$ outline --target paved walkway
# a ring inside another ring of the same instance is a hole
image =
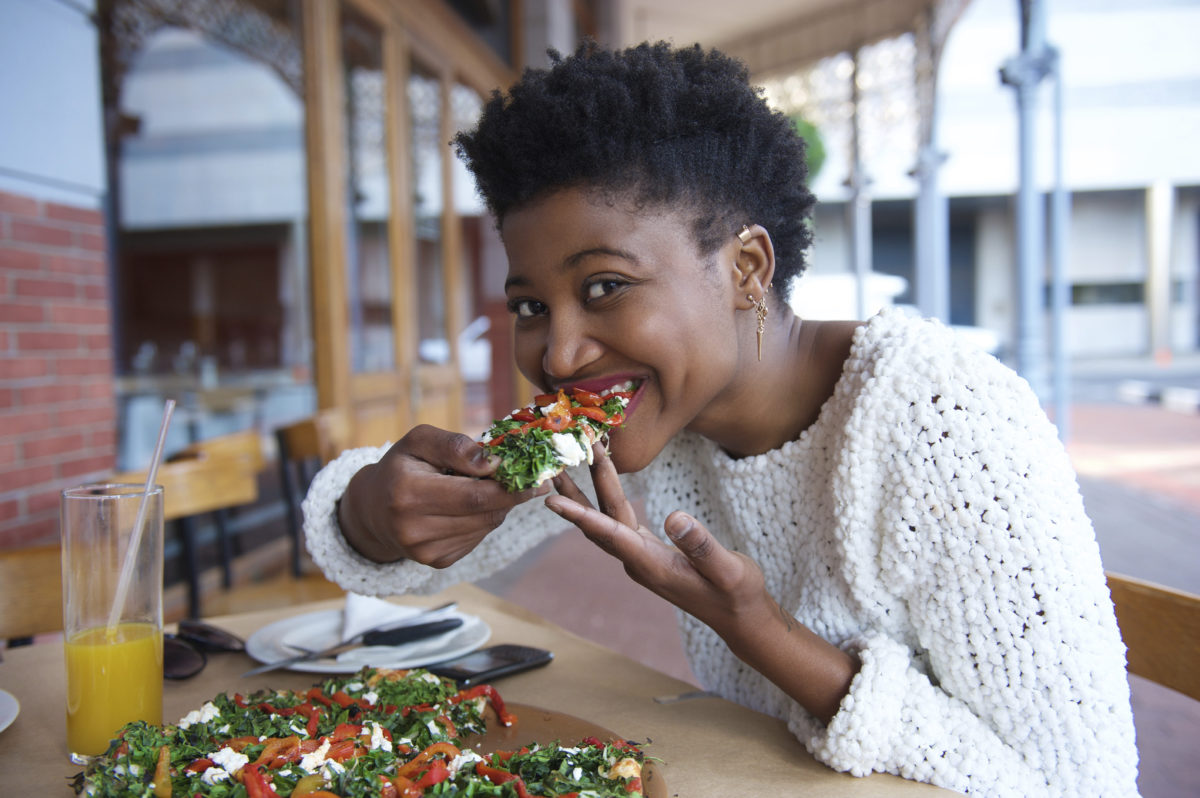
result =
[[[1085,405],[1072,408],[1072,436],[1067,448],[1079,476],[1085,504],[1094,524],[1106,568],[1200,594],[1200,413],[1181,413],[1153,406]]]

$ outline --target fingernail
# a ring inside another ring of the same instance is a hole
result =
[[[678,540],[685,536],[693,528],[694,522],[689,516],[679,513],[668,518],[664,526],[665,531],[672,540]]]

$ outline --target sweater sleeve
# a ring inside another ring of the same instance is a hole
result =
[[[866,631],[850,645],[862,663],[840,710],[826,729],[796,716],[791,725],[816,755],[832,767],[860,775],[879,770],[973,794],[992,796],[1136,796],[1136,758],[1124,654],[1095,539],[1066,454],[1027,384],[993,359],[918,333],[891,354],[865,367],[846,445],[837,462],[843,488],[838,498],[850,587],[875,618],[908,617],[908,640]]]
[[[353,476],[362,468],[381,459],[390,446],[350,449],[325,466],[314,478],[302,505],[307,547],[314,561],[329,579],[348,591],[366,595],[385,596],[406,593],[433,593],[459,582],[480,580],[515,560],[527,550],[562,528],[565,523],[542,505],[541,500],[533,500],[511,510],[503,523],[485,538],[471,553],[447,568],[437,569],[411,561],[381,564],[363,557],[347,543],[338,525],[337,504]]]

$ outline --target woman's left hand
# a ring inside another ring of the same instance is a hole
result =
[[[836,714],[858,668],[856,659],[818,636],[779,605],[767,592],[762,570],[751,558],[723,547],[700,522],[679,510],[668,515],[663,528],[675,546],[667,545],[639,524],[635,511],[622,490],[613,464],[597,445],[592,473],[599,509],[593,507],[584,494],[564,472],[553,480],[559,495],[547,497],[545,505],[580,529],[596,545],[621,561],[632,579],[711,627],[739,658],[761,673],[825,723]]]
[[[547,497],[546,506],[579,528],[595,545],[620,560],[633,580],[712,627],[731,646],[753,626],[775,611],[776,604],[766,592],[761,568],[747,556],[724,548],[700,522],[679,510],[668,516],[663,528],[675,546],[669,546],[639,523],[634,508],[625,496],[613,464],[597,444],[592,473],[599,509],[595,508],[574,482],[564,472],[553,480],[559,495]]]

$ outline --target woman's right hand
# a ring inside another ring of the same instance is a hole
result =
[[[473,550],[485,536],[501,524],[510,509],[550,490],[549,483],[537,489],[512,494],[489,477],[495,469],[485,449],[467,436],[423,424],[411,430],[376,463],[362,468],[351,480],[339,503],[338,518],[342,534],[353,548],[367,558],[381,563],[409,559],[438,568],[447,567]]]

